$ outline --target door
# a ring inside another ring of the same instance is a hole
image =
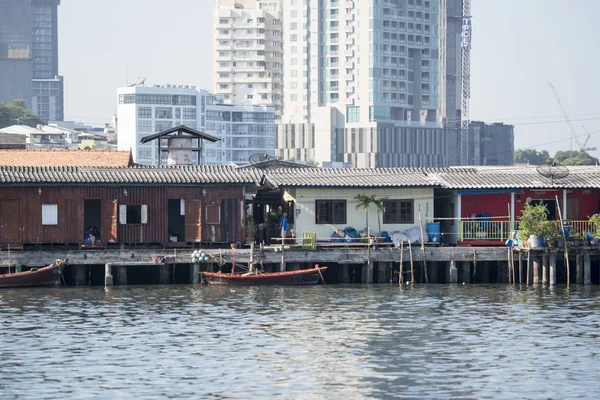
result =
[[[579,199],[569,198],[567,198],[567,219],[574,221],[579,220],[580,220],[579,209]]]
[[[240,201],[237,199],[223,199],[221,202],[221,218],[220,222],[221,228],[221,241],[229,243],[235,243],[240,240],[239,233],[241,220],[240,219]]]
[[[21,229],[19,217],[20,215],[20,207],[19,200],[0,200],[0,243],[11,244],[21,243]]]
[[[185,242],[200,242],[202,239],[201,200],[185,200]]]
[[[102,200],[102,215],[101,230],[100,234],[104,242],[108,242],[113,243],[117,242],[117,221],[118,213],[117,200],[108,200],[104,199],[106,200]]]

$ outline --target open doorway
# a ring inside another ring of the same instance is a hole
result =
[[[81,235],[81,240],[85,239],[84,238],[84,233],[88,227],[95,227],[99,233],[97,238],[96,236],[96,241],[100,241],[102,237],[101,227],[102,217],[102,208],[100,199],[89,199],[84,201],[84,218],[83,229]]]
[[[541,204],[545,205],[548,211],[548,220],[552,221],[557,220],[559,219],[556,210],[556,203],[554,199],[537,199],[530,201],[532,206]]]
[[[185,242],[185,207],[184,200],[176,199],[168,199],[168,222],[169,238],[169,242]]]

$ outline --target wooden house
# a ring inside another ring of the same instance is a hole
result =
[[[85,228],[93,225],[100,230],[99,240],[104,243],[143,244],[228,243],[244,240],[244,202],[246,190],[255,188],[256,176],[253,170],[240,170],[230,167],[213,167],[184,166],[180,167],[142,167],[120,168],[78,167],[0,167],[0,245],[79,243],[83,240]]]

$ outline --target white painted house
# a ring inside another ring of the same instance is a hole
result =
[[[357,209],[358,202],[355,198],[358,194],[385,198],[385,212],[381,216],[381,231],[394,232],[403,232],[414,227],[419,227],[419,207],[421,211],[423,230],[433,220],[434,194],[434,186],[420,169],[347,169],[307,168],[305,169],[282,169],[267,172],[269,182],[285,192],[284,199],[294,202],[294,212],[292,228],[296,230],[296,237],[302,238],[304,232],[316,232],[318,239],[327,239],[338,229],[342,230],[346,227],[352,227],[359,231],[367,229],[365,211],[362,207]],[[369,210],[369,225],[372,234],[380,234],[377,211],[375,205],[370,205]]]

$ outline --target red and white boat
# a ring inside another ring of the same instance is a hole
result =
[[[212,285],[233,285],[242,286],[265,285],[313,285],[318,283],[322,278],[322,274],[329,267],[319,267],[318,265],[311,269],[290,271],[282,272],[259,272],[239,274],[235,273],[207,272],[202,273],[208,283]]]
[[[58,260],[53,264],[45,267],[32,269],[28,271],[5,274],[0,274],[0,288],[36,287],[53,286],[60,281],[62,270],[68,259],[63,260]]]

